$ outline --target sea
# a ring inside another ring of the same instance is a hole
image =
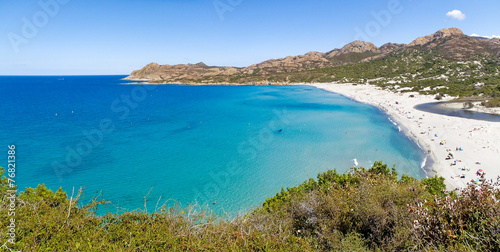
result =
[[[208,208],[216,214],[230,214],[245,213],[261,205],[265,199],[273,196],[283,188],[293,187],[330,169],[343,173],[355,166],[368,168],[379,159],[402,174],[418,178],[426,177],[423,167],[426,154],[392,122],[387,114],[375,107],[354,101],[346,97],[309,86],[193,86],[183,85],[133,85],[121,79],[126,76],[0,76],[0,166],[7,167],[8,146],[15,145],[15,183],[20,190],[42,184],[55,191],[60,187],[74,197],[83,189],[79,202],[81,206],[94,198],[105,199],[108,203],[98,208],[99,213],[130,211],[157,211],[162,205],[186,207],[193,205]]]

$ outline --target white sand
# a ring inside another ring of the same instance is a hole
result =
[[[500,122],[491,122],[447,116],[425,112],[414,109],[415,105],[425,103],[436,102],[433,96],[414,93],[396,93],[384,90],[376,86],[370,85],[335,84],[311,84],[312,86],[343,95],[357,101],[376,106],[384,110],[395,119],[402,129],[415,139],[424,150],[430,151],[430,155],[434,162],[431,169],[440,176],[444,177],[448,190],[463,187],[469,182],[478,178],[476,172],[480,169],[484,170],[486,179],[495,181],[500,174]],[[447,148],[451,150],[454,155],[453,160],[445,160],[448,154]],[[455,160],[461,160],[454,166],[449,166]],[[456,151],[456,147],[462,147],[464,151]],[[446,140],[446,144],[440,145],[441,140]],[[460,178],[461,174],[465,174],[465,178]],[[413,94],[415,98],[408,98]],[[465,172],[460,168],[466,168]]]

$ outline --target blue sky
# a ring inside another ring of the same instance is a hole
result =
[[[272,58],[303,54],[309,51],[325,52],[342,46],[356,39],[368,40],[378,46],[387,42],[408,43],[417,37],[427,35],[443,28],[458,27],[468,34],[478,34],[486,36],[500,35],[499,0],[474,1],[470,0],[361,0],[357,1],[311,0],[276,0],[272,1],[256,0],[87,0],[0,0],[0,75],[62,75],[85,74],[127,74],[151,62],[162,64],[195,63],[202,61],[209,65],[221,65],[246,66]]]

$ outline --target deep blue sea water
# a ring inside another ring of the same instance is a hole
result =
[[[101,192],[105,199],[114,203],[107,210],[114,212],[116,207],[132,210],[144,207],[144,196],[148,194],[148,210],[153,211],[156,204],[173,198],[185,207],[190,203],[209,204],[217,213],[245,211],[257,206],[283,188],[295,186],[309,178],[315,178],[318,173],[334,168],[343,173],[353,166],[353,159],[357,160],[360,166],[369,167],[377,160],[396,165],[397,171],[419,178],[426,176],[420,166],[425,154],[391,123],[386,115],[375,107],[356,102],[342,96],[307,86],[253,86],[235,87],[229,86],[121,85],[123,76],[68,76],[16,77],[2,76],[0,80],[0,158],[1,166],[6,167],[8,146],[15,143],[17,166],[16,182],[21,189],[43,183],[55,191],[61,186],[71,195],[73,188],[85,187],[85,201]]]

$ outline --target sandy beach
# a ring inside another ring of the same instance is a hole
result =
[[[376,106],[386,111],[407,134],[415,139],[422,148],[429,153],[430,158],[434,161],[430,168],[429,176],[436,174],[445,178],[445,182],[448,190],[464,187],[468,182],[475,181],[480,177],[476,174],[480,168],[485,172],[485,179],[495,181],[500,174],[500,123],[455,117],[425,112],[414,109],[415,105],[426,103],[435,102],[434,96],[426,95],[421,95],[417,93],[399,93],[383,90],[379,87],[373,85],[329,84],[309,84],[312,86],[343,95],[357,101]],[[452,157],[447,159],[451,151]],[[453,99],[448,97],[443,100]],[[410,95],[415,96],[410,99]]]

